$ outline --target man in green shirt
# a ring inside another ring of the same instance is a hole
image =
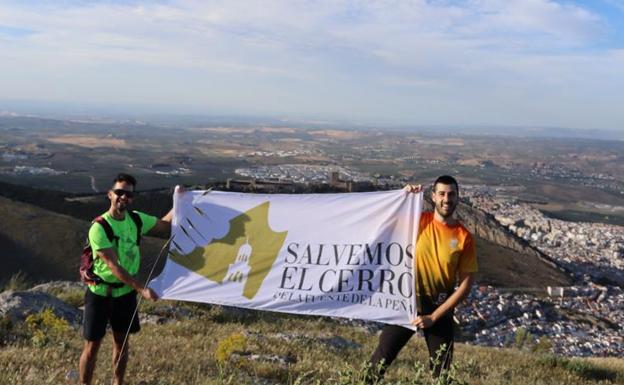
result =
[[[106,333],[106,328],[109,322],[113,332],[113,351],[114,385],[122,385],[127,362],[129,345],[127,339],[124,345],[126,332],[135,333],[140,330],[138,315],[134,316],[134,312],[137,306],[136,293],[140,294],[143,298],[153,301],[159,299],[155,292],[136,279],[140,264],[140,252],[137,238],[141,235],[154,235],[168,237],[171,231],[172,210],[161,219],[136,211],[132,213],[128,211],[133,201],[136,183],[136,179],[129,174],[119,174],[114,180],[108,195],[110,206],[108,211],[101,216],[110,226],[114,235],[112,240],[108,237],[104,228],[100,223],[94,222],[89,231],[89,240],[93,254],[93,271],[103,282],[88,286],[85,295],[85,307],[83,321],[83,334],[85,341],[79,364],[81,384],[91,384],[97,356],[102,339]]]

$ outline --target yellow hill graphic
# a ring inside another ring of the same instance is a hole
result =
[[[287,235],[287,231],[283,232],[273,232],[269,226],[268,221],[269,202],[265,202],[230,220],[230,231],[225,237],[213,241],[204,247],[197,247],[191,253],[184,255],[173,252],[171,258],[175,262],[215,282],[223,283],[229,268],[236,261],[242,246],[251,248],[251,254],[247,262],[250,268],[242,295],[250,300],[255,296],[275,261]]]

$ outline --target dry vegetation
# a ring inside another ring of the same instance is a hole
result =
[[[111,137],[104,137],[100,135],[89,136],[85,135],[62,135],[64,136],[49,137],[47,140],[54,143],[61,144],[66,144],[88,148],[123,148],[125,149],[130,147],[125,140]]]
[[[270,313],[245,313],[228,311],[221,308],[182,304],[194,314],[190,318],[163,325],[144,325],[142,332],[132,338],[132,355],[127,375],[128,384],[137,384],[142,381],[149,385],[180,384],[300,384],[319,384],[352,385],[362,384],[362,366],[373,349],[377,337],[363,328],[345,325],[332,320],[322,318],[287,316]],[[624,384],[624,361],[620,359],[567,359],[543,353],[533,353],[512,348],[504,349],[482,348],[459,344],[457,348],[456,367],[451,376],[451,384]],[[46,321],[37,323],[40,328],[49,328],[51,337],[42,342],[33,338],[36,332],[32,327],[13,330],[21,338],[0,350],[0,384],[64,384],[66,373],[76,367],[82,343],[78,330],[67,330],[62,324],[41,316]],[[385,385],[434,384],[423,364],[426,358],[426,350],[422,338],[413,338],[386,375]],[[111,337],[107,336],[101,350],[95,384],[111,384],[110,361]],[[332,348],[316,339],[330,336],[339,336],[356,343],[361,347]],[[170,303],[162,302],[160,304],[144,306],[143,312],[157,313]],[[270,362],[271,356],[288,357],[291,363]],[[299,336],[288,340],[280,337],[285,334]],[[250,360],[251,354],[260,355],[260,360]]]
[[[326,129],[328,130],[317,130],[309,131],[310,135],[342,140],[349,139],[356,139],[365,137],[370,135],[370,133],[358,131],[340,130],[332,130]]]
[[[293,134],[298,132],[302,130],[298,128],[288,127],[264,127],[260,129],[260,131],[268,133],[282,133]]]

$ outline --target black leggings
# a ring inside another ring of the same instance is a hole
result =
[[[448,370],[452,360],[454,340],[453,331],[453,318],[451,312],[440,319],[431,327],[423,329],[426,342],[429,354],[429,366],[435,377],[439,377],[442,370]],[[386,325],[382,330],[379,340],[379,343],[370,360],[371,371],[376,374],[369,378],[369,383],[373,383],[373,378],[381,378],[384,374],[387,368],[394,360],[399,352],[415,332],[410,329],[395,325]]]

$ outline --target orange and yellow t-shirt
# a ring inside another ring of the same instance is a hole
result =
[[[433,211],[420,214],[419,231],[416,248],[416,261],[417,271],[416,275],[418,295],[428,297],[437,303],[439,294],[449,294],[454,290],[457,274],[461,272],[477,272],[476,248],[473,238],[468,230],[460,223],[450,226],[435,220]]]

